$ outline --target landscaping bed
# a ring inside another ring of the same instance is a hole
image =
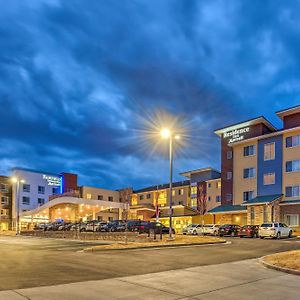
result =
[[[262,258],[262,262],[268,267],[278,270],[294,274],[300,275],[300,250],[296,250],[292,251],[289,251],[266,256]]]
[[[129,242],[127,244],[123,243],[125,242],[108,245],[99,245],[87,248],[83,251],[89,252],[108,250],[121,250],[132,249],[153,248],[181,246],[197,245],[214,244],[218,244],[227,242],[224,239],[216,237],[200,236],[187,236],[177,235],[174,240],[170,241],[168,240],[168,236],[164,236],[162,240],[154,240],[149,237],[147,241]]]

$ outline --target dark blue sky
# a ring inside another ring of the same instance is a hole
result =
[[[218,138],[212,133],[214,129],[260,115],[266,115],[277,127],[282,126],[273,112],[300,103],[300,23],[298,14],[300,6],[298,1],[225,1],[125,0],[119,1],[79,0],[33,0],[11,1],[0,0],[0,121],[1,127],[0,144],[0,174],[8,174],[11,167],[18,166],[55,172],[66,171],[79,173],[80,183],[111,188],[127,186],[139,187],[168,181],[168,162],[162,142],[154,150],[153,141],[149,144],[147,131],[155,124],[164,123],[166,115],[175,117],[189,129],[187,143],[176,153],[175,173],[191,169],[208,166],[219,168],[220,151]]]

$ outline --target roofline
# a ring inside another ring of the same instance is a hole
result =
[[[213,132],[219,136],[222,136],[223,133],[232,130],[234,130],[236,126],[243,127],[241,126],[247,127],[245,126],[255,125],[250,123],[259,123],[256,121],[260,121],[270,129],[274,131],[276,131],[277,130],[275,126],[273,126],[271,122],[267,120],[264,116],[261,116],[254,118],[244,121],[237,123],[232,124],[222,128],[217,129]]]
[[[295,110],[299,110],[300,113],[300,105],[297,105],[283,110],[281,110],[276,112],[276,115],[282,120],[284,116],[290,115],[293,114],[294,109]]]
[[[206,167],[208,168],[202,168],[186,171],[178,174],[185,177],[191,176],[190,175],[192,174],[205,172],[209,171],[213,171],[219,173],[221,172],[216,169],[211,167]]]
[[[266,139],[270,137],[281,135],[285,134],[286,133],[295,131],[300,130],[300,126],[295,127],[286,129],[279,130],[275,132],[270,133],[258,136],[247,139],[245,139],[241,141],[238,141],[230,144],[228,145],[232,147],[238,145],[239,145],[253,141],[257,140],[261,140]]]
[[[28,168],[14,167],[15,168],[11,168],[11,172],[16,171],[24,171],[33,173],[44,174],[58,176],[58,177],[61,176],[61,173],[57,173],[49,172],[41,170],[37,170]]]
[[[159,190],[169,189],[169,183],[164,183],[166,184],[155,185],[143,188],[137,190],[133,190],[133,194],[147,193],[150,192],[154,191]],[[174,182],[173,183],[173,189],[176,188],[187,186],[191,185],[190,184],[190,180],[186,180],[182,181],[178,181]],[[174,186],[175,185],[180,183],[182,183],[182,185]]]

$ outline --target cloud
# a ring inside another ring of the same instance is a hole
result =
[[[116,188],[126,185],[139,186],[164,182],[167,178],[166,166],[167,148],[166,144],[145,140],[158,116],[175,116],[179,127],[184,126],[188,132],[176,158],[175,172],[211,165],[218,168],[220,153],[218,138],[212,133],[214,129],[258,115],[265,114],[279,125],[269,108],[276,110],[295,104],[298,100],[299,52],[298,21],[295,14],[299,5],[280,1],[251,2],[229,1],[124,1],[101,2],[97,1],[24,0],[10,1],[0,10],[0,122],[2,130],[0,140],[2,146],[0,162],[2,173],[7,173],[10,167],[16,165],[48,170],[53,172],[70,171],[80,173],[81,183]]]

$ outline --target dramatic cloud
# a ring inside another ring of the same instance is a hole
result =
[[[281,1],[221,1],[127,0],[121,1],[75,0],[71,1],[53,0],[13,0],[2,3],[0,14],[0,119],[1,128],[0,169],[1,174],[8,174],[11,167],[20,166],[57,172],[66,171],[79,173],[80,183],[111,188],[130,186],[138,187],[165,182],[167,178],[168,170],[166,145],[158,140],[149,132],[164,124],[164,118],[170,119],[172,115],[186,130],[182,145],[176,152],[175,173],[208,165],[219,169],[219,140],[213,133],[214,129],[255,116],[264,114],[279,127],[280,123],[274,116],[274,111],[300,103],[300,67],[299,2]]]

